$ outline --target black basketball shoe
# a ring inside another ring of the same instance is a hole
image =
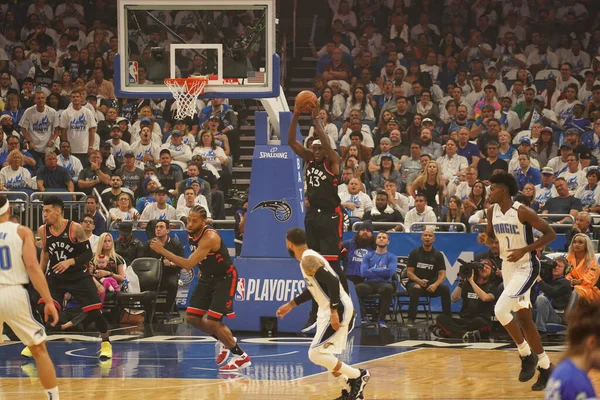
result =
[[[364,389],[368,382],[370,378],[370,374],[368,370],[360,369],[360,376],[355,379],[349,379],[348,382],[351,390],[348,399],[354,400],[363,398],[363,393]]]
[[[536,368],[540,371],[537,381],[532,385],[531,389],[534,391],[542,391],[545,389],[550,376],[554,368],[555,367],[551,364],[550,363],[550,367],[546,369],[542,369],[541,367]]]
[[[524,382],[528,381],[534,377],[537,365],[538,357],[535,353],[531,352],[528,356],[520,356],[522,362],[521,369],[519,376],[519,381]]]

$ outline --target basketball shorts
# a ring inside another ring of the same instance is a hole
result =
[[[531,288],[534,284],[540,272],[540,261],[536,258],[532,258],[530,262],[511,263],[504,260],[502,267],[502,274],[504,286],[502,296],[507,296],[517,300],[512,312],[531,307]]]
[[[70,293],[73,298],[77,301],[83,312],[88,312],[101,309],[102,305],[92,276],[87,274],[82,277],[79,277],[78,280],[62,280],[52,276],[48,276],[47,280],[51,295],[58,310],[60,310],[63,303],[65,293]],[[44,303],[43,299],[39,299],[38,304]]]
[[[45,327],[35,320],[33,316],[27,290],[22,285],[12,285],[10,286],[0,286],[0,344],[2,341],[2,336],[3,323],[6,323],[26,346],[38,345],[46,340]]]
[[[351,326],[354,309],[350,300],[342,303],[338,312],[341,325],[336,331],[331,327],[330,320],[330,312],[323,313],[319,310],[317,320],[316,333],[311,343],[311,348],[318,348],[321,353],[334,354],[340,354],[346,349],[348,333],[352,330]]]
[[[223,317],[234,318],[235,314],[233,310],[233,301],[237,283],[237,271],[233,265],[228,270],[226,275],[212,275],[202,273],[198,282],[190,298],[186,312],[187,314],[202,317],[207,313],[207,318],[216,321],[221,321]]]
[[[307,246],[311,249],[318,252],[322,255],[329,261],[336,261],[339,255],[341,248],[341,242],[343,227],[343,215],[339,206],[333,212],[312,208],[307,209],[305,217],[305,228],[307,236]]]

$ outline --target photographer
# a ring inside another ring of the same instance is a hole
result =
[[[495,272],[491,278],[492,283],[497,286],[503,283],[502,276],[502,260],[500,256],[499,244],[497,239],[494,239],[493,243],[490,245],[488,250],[484,252],[475,255],[474,260],[482,262],[487,259],[489,259],[493,261],[496,267]]]
[[[568,303],[573,289],[570,283],[565,277],[571,268],[569,263],[565,257],[559,257],[554,260],[545,259],[541,260],[542,265],[541,272],[541,276],[537,276],[537,284],[540,292],[535,302],[533,313],[535,323],[537,330],[541,333],[545,333],[547,324],[550,323],[563,323],[563,319],[555,310],[564,310]]]
[[[441,313],[436,319],[436,325],[433,330],[436,336],[480,341],[482,332],[490,332],[492,327],[491,317],[493,313],[494,302],[497,297],[497,286],[492,283],[491,279],[494,273],[495,265],[492,260],[487,259],[480,262],[473,262],[461,267],[461,271],[470,266],[470,275],[465,279],[463,274],[459,273],[459,283],[452,293],[451,302],[463,301],[461,310],[457,319]]]

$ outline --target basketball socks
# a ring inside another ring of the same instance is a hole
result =
[[[343,373],[335,378],[341,388],[341,389],[345,390],[350,391],[350,387],[348,383],[348,378]]]
[[[233,347],[229,349],[233,354],[240,356],[244,354],[244,352],[237,344]]]
[[[544,352],[538,355],[538,367],[543,368],[541,369],[546,369],[550,368],[550,361],[548,356],[546,352]]]
[[[342,363],[340,369],[339,367],[338,372],[342,374],[342,376],[345,375],[350,379],[356,379],[360,377],[360,370],[356,368],[350,366],[344,363]]]
[[[521,344],[517,344],[519,354],[524,357],[525,357],[531,354],[531,350],[526,340],[524,340]]]
[[[58,387],[56,387],[49,389],[45,389],[47,400],[59,400],[59,392]]]

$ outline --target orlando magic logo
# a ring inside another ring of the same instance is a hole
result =
[[[256,206],[254,206],[251,212],[253,212],[258,209],[266,208],[272,211],[275,217],[278,222],[284,222],[288,221],[291,217],[292,213],[292,207],[284,200],[271,200],[259,202]]]

